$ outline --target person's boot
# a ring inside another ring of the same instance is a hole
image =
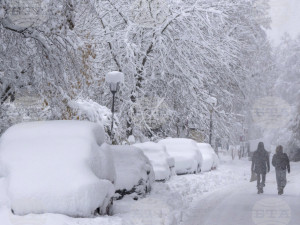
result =
[[[284,192],[284,188],[282,186],[281,191],[281,196]]]
[[[257,194],[259,194],[263,193],[263,189],[260,185],[258,188],[258,190]]]
[[[278,190],[278,195],[282,195],[283,194],[283,190],[284,189],[280,188]]]

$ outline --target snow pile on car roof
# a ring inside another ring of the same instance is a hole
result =
[[[142,150],[148,159],[149,159],[154,171],[155,176],[155,180],[160,181],[168,180],[172,174],[172,169],[174,166],[174,158],[170,157],[170,156],[167,152],[165,146],[152,142],[146,142],[142,143],[134,144],[134,146]]]
[[[121,199],[124,195],[133,194],[133,198],[138,198],[138,196],[143,196],[151,190],[152,183],[154,182],[154,174],[153,169],[148,159],[141,150],[135,147],[126,145],[122,146],[114,145],[106,145],[107,148],[111,149],[113,156],[115,167],[116,173],[116,177],[115,186],[117,195],[117,199]]]
[[[201,156],[199,153],[198,148],[196,142],[190,139],[180,138],[169,138],[159,141],[158,143],[163,145],[166,147],[167,151],[171,157],[173,157],[175,161],[175,169],[177,174],[182,174],[195,173],[200,172],[201,162]]]
[[[12,209],[15,214],[22,215],[30,213],[58,213],[73,216],[85,217],[92,216],[97,208],[104,214],[114,192],[114,187],[108,178],[114,179],[114,171],[102,171],[107,168],[101,164],[105,161],[104,157],[110,157],[105,152],[99,153],[99,145],[103,143],[105,137],[103,127],[94,123],[83,121],[47,121],[45,122],[33,122],[17,124],[8,129],[3,135],[0,140],[0,175],[6,177],[8,182],[8,192]]]
[[[210,144],[206,143],[197,143],[198,148],[202,157],[201,168],[201,172],[206,172],[216,168],[218,166],[219,162],[218,156],[216,154]]]

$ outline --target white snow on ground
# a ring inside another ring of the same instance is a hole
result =
[[[170,157],[166,150],[164,146],[153,142],[143,142],[145,143],[134,144],[134,146],[142,150],[147,157],[149,159],[154,171],[155,175],[155,180],[160,181],[164,180],[168,180],[172,174],[172,169],[174,166],[174,158]]]
[[[100,207],[103,214],[105,211],[110,199],[114,193],[114,188],[111,181],[104,179],[109,177],[113,178],[115,174],[113,170],[108,171],[109,167],[104,166],[102,162],[109,161],[108,156],[103,152],[99,152],[99,144],[103,143],[104,137],[103,127],[91,122],[77,121],[49,121],[45,122],[32,122],[15,125],[8,129],[1,138],[0,145],[0,175],[5,177],[8,184],[7,191],[11,207],[17,215],[22,215],[30,213],[60,213],[72,216],[81,216],[85,217],[93,215],[96,209]]]
[[[253,203],[248,200],[252,198],[257,199],[271,196],[277,198],[274,177],[274,173],[268,174],[266,187],[264,195],[257,195],[255,183],[249,183],[250,173],[250,166],[251,162],[246,160],[236,160],[232,161],[228,158],[221,160],[220,166],[215,170],[205,173],[175,176],[165,183],[154,183],[152,192],[143,199],[135,201],[128,197],[114,203],[114,216],[106,216],[91,218],[71,218],[66,216],[54,214],[34,215],[29,215],[21,217],[13,216],[6,207],[0,208],[0,217],[1,225],[16,225],[15,220],[24,221],[29,220],[33,221],[31,225],[113,225],[156,225],[160,224],[169,225],[194,225],[205,224],[205,219],[211,219],[212,223],[206,223],[206,225],[225,225],[230,223],[214,223],[213,217],[218,218],[220,213],[220,218],[229,212],[228,219],[237,217],[242,212],[253,207]],[[281,198],[290,200],[290,206],[298,210],[300,177],[300,164],[292,164],[292,174],[288,174],[288,185],[286,189],[286,195]],[[252,219],[250,214],[248,218],[243,218],[246,222],[242,220],[235,220],[229,225],[236,224],[247,224],[247,221]],[[297,221],[297,215],[291,221]],[[3,184],[0,181],[0,192]],[[227,204],[221,205],[224,199]],[[290,224],[296,225],[298,222]],[[230,198],[237,194],[233,199]],[[294,201],[292,199],[298,196]]]
[[[7,181],[4,177],[0,177],[0,206],[1,206],[5,207],[3,206],[9,207],[10,203],[7,193]],[[1,218],[0,220],[1,222]]]
[[[220,225],[218,224],[227,225],[237,224],[250,225],[256,224],[293,225],[298,225],[300,220],[299,206],[300,198],[300,163],[291,163],[291,174],[286,175],[288,181],[284,195],[278,196],[277,191],[277,187],[274,168],[272,168],[270,173],[267,174],[266,183],[263,194],[257,195],[256,182],[251,183],[247,181],[239,183],[238,185],[231,185],[221,190],[204,195],[192,204],[190,210],[185,213],[182,225]]]
[[[126,199],[123,201],[116,202],[114,206],[114,212],[123,219],[124,224],[133,225],[143,224],[147,225],[158,224],[170,225],[179,224],[183,218],[183,212],[189,211],[191,206],[196,200],[209,193],[216,190],[221,189],[229,185],[236,184],[240,182],[248,182],[250,174],[250,162],[246,161],[235,161],[232,163],[226,163],[221,165],[218,169],[211,172],[198,174],[192,174],[172,177],[167,183],[155,183],[151,194],[144,199],[136,201]]]
[[[1,225],[15,225],[16,223],[11,221],[20,221],[26,222],[26,220],[34,221],[30,224],[37,225],[95,225],[104,225],[108,224],[113,225],[150,225],[155,224],[174,225],[179,224],[182,219],[184,211],[188,211],[193,202],[210,192],[238,182],[248,180],[249,178],[249,169],[250,163],[247,161],[236,161],[233,163],[222,164],[218,169],[208,173],[194,174],[179,176],[175,176],[165,183],[154,183],[151,193],[146,196],[146,198],[135,201],[128,196],[119,201],[115,201],[113,208],[114,216],[106,216],[91,218],[71,218],[66,216],[55,214],[29,215],[20,217],[12,215],[7,207],[3,206],[0,210],[0,217]],[[0,186],[4,184],[0,182]]]

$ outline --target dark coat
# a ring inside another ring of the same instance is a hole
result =
[[[259,150],[257,150],[253,153],[252,162],[252,171],[253,171],[258,174],[265,174],[270,171],[270,164],[269,155],[267,151],[263,149]]]
[[[290,166],[289,159],[286,153],[285,153],[279,152],[281,153],[277,153],[273,156],[272,161],[272,165],[277,169],[281,169],[283,170],[287,169],[289,173],[290,171]]]

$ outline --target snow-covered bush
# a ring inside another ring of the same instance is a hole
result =
[[[218,156],[216,154],[210,144],[206,143],[197,143],[198,148],[200,153],[202,157],[201,168],[201,172],[206,172],[216,168],[218,166],[219,162]]]
[[[114,161],[116,173],[115,187],[116,191],[115,198],[120,199],[124,197],[124,195],[129,195],[131,194],[134,199],[138,199],[139,196],[144,196],[148,192],[150,192],[152,184],[154,181],[154,174],[153,169],[148,158],[144,154],[141,150],[135,147],[126,145],[123,146],[119,145],[110,145],[104,144],[103,147],[110,149],[113,154]]]
[[[22,215],[30,213],[58,213],[78,217],[86,217],[91,216],[97,211],[102,214],[106,213],[110,204],[114,191],[114,185],[110,182],[114,180],[114,173],[113,169],[109,169],[102,163],[112,161],[111,156],[105,151],[99,151],[100,146],[103,142],[105,137],[103,127],[98,124],[84,121],[41,121],[39,122],[30,122],[18,124],[11,127],[3,134],[0,140],[0,174],[6,178],[8,182],[8,191],[11,204],[11,208],[15,214]]]
[[[167,152],[165,146],[152,142],[143,142],[145,143],[134,144],[134,146],[142,150],[145,155],[149,159],[154,171],[156,181],[163,181],[167,180],[171,177],[173,168],[174,168],[174,158],[171,157]]]
[[[94,101],[90,99],[85,99],[79,98],[79,99],[69,102],[69,106],[75,111],[75,117],[76,119],[85,120],[101,124],[103,124],[106,136],[106,140],[110,140],[109,135],[111,131],[110,130],[112,114],[110,109],[109,109],[105,106],[103,106]],[[118,117],[114,114],[114,125],[116,133],[114,137],[118,139],[119,135],[118,130],[118,125],[119,121]]]
[[[198,150],[197,143],[191,139],[179,138],[168,138],[160,141],[157,143],[164,145],[169,155],[174,158],[175,162],[175,168],[176,174],[180,175],[182,174],[195,173],[200,172],[201,168],[201,155],[200,155]]]

